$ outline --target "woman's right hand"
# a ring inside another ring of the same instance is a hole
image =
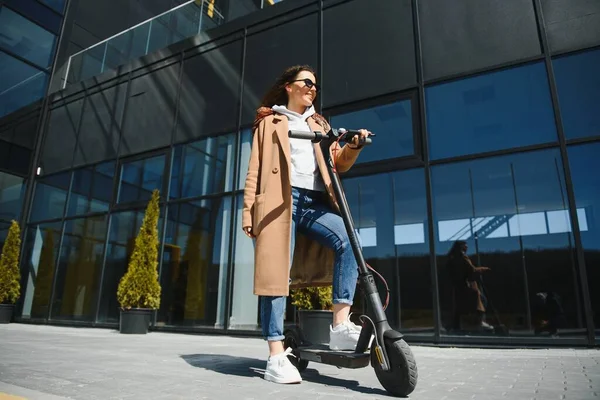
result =
[[[250,227],[244,227],[243,230],[246,235],[250,238],[254,238],[255,237],[252,232],[252,228]]]

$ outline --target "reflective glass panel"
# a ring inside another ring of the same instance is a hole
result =
[[[584,318],[581,307],[581,297],[575,273],[574,242],[569,226],[567,197],[559,149],[550,149],[432,167],[433,204],[441,314],[444,334],[533,335],[580,335],[584,333]]]
[[[596,283],[600,281],[600,175],[597,171],[600,171],[600,143],[594,143],[567,147],[575,196],[579,226],[584,253],[589,290],[597,338],[600,333],[600,293],[596,288]],[[568,215],[564,217],[569,221]],[[563,228],[562,224],[557,228]]]
[[[592,136],[600,136],[600,92],[600,75],[597,68],[600,64],[600,50],[594,50],[583,53],[553,59],[553,64],[563,125],[566,138],[569,139]]]
[[[158,189],[162,192],[163,181],[165,165],[165,155],[160,155],[150,158],[123,163],[121,171],[118,200],[119,203],[147,201],[151,198],[153,189]]]
[[[51,318],[61,320],[93,321],[95,317],[99,280],[102,268],[107,216],[96,216],[66,221],[60,254],[58,262],[55,290]]]
[[[11,113],[41,98],[45,95],[48,77],[47,73],[37,69],[18,60],[4,52],[0,51],[0,75],[2,78],[0,81],[0,117]]]
[[[232,190],[234,177],[233,168],[235,157],[235,135],[229,135],[213,137],[182,146],[177,147],[174,154],[170,198],[187,198]]]
[[[71,177],[71,172],[66,172],[53,175],[46,176],[37,179],[35,189],[33,204],[31,214],[30,221],[39,221],[63,217],[66,199]]]
[[[343,183],[357,231],[360,237],[366,262],[378,272],[387,282],[390,292],[390,302],[386,312],[387,317],[393,327],[404,331],[432,334],[434,325],[432,296],[430,291],[431,283],[431,272],[429,264],[429,245],[428,241],[426,200],[424,171],[419,169],[347,179]],[[357,295],[353,307],[357,313],[363,312],[364,300]],[[386,287],[376,275],[376,279],[382,300],[385,305]]]
[[[0,172],[0,219],[7,220],[13,220],[11,219],[19,220],[22,206],[22,202],[24,194],[26,188],[25,181],[23,178],[2,172]]]
[[[438,159],[557,141],[557,135],[546,70],[543,62],[444,83],[426,88],[425,93],[430,159]]]
[[[80,215],[95,212],[107,211],[112,197],[115,166],[115,161],[80,169],[74,170],[73,175],[73,181],[69,203],[67,210],[67,216]]]
[[[403,100],[394,103],[377,106],[344,114],[335,115],[331,117],[331,128],[362,129],[367,129],[375,134],[373,144],[360,153],[356,164],[413,155],[414,153],[413,132],[411,104],[411,100]]]
[[[192,202],[172,205],[169,208],[160,280],[162,291],[161,304],[157,321],[157,325],[178,325],[189,326],[200,325],[218,328],[224,328],[227,270],[231,216],[231,197],[202,200]]]
[[[51,65],[54,52],[54,48],[56,36],[24,17],[3,6],[0,10],[0,48],[10,51],[26,59],[43,68],[47,68]]]
[[[22,291],[23,300],[22,319],[44,319],[48,317],[55,270],[55,264],[58,253],[62,226],[62,222],[52,222],[54,223],[29,225],[26,231],[21,271],[26,274],[24,287]]]

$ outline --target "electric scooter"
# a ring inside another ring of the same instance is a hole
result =
[[[353,221],[340,179],[335,168],[335,162],[331,158],[329,148],[336,141],[351,142],[356,134],[360,132],[341,128],[324,133],[319,131],[310,132],[288,131],[288,137],[309,140],[318,144],[327,162],[327,167],[345,226],[359,269],[358,286],[366,298],[367,314],[359,318],[363,322],[361,332],[355,351],[331,351],[327,345],[310,343],[305,338],[300,327],[296,326],[285,330],[284,348],[292,348],[292,356],[288,357],[301,373],[307,368],[309,361],[337,366],[339,368],[364,368],[371,364],[380,383],[389,394],[396,396],[407,396],[415,389],[418,377],[417,365],[410,347],[404,340],[402,334],[392,329],[388,323],[383,305],[371,270],[376,271],[366,264],[356,235]],[[364,144],[372,144],[370,136]]]

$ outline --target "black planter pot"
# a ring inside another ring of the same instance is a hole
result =
[[[302,331],[305,340],[313,344],[329,344],[329,334],[333,316],[333,312],[326,310],[298,310],[298,324]]]
[[[0,304],[0,323],[5,324],[7,324],[11,322],[13,314],[14,306],[13,304]]]
[[[144,309],[138,308],[136,309],[120,309],[120,317],[119,332],[125,334],[147,334],[151,319],[153,309]]]

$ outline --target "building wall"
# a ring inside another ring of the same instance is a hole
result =
[[[156,328],[210,330],[258,330],[257,299],[252,293],[252,244],[240,231],[241,197],[250,149],[250,127],[262,94],[286,66],[301,63],[315,66],[323,89],[317,105],[334,126],[370,129],[378,134],[374,144],[363,151],[356,165],[343,181],[368,262],[385,277],[391,292],[388,314],[392,325],[420,340],[440,342],[485,341],[534,343],[544,342],[583,344],[594,340],[593,314],[600,309],[600,299],[589,286],[597,274],[600,194],[597,178],[600,123],[597,113],[600,85],[596,71],[600,56],[600,7],[593,1],[518,0],[506,3],[472,0],[450,6],[443,0],[328,1],[296,0],[243,17],[56,93],[44,125],[44,141],[36,165],[40,167],[25,235],[21,321],[66,321],[113,326],[119,321],[115,292],[151,191],[160,188],[163,202],[160,222],[162,303],[154,324]],[[506,327],[491,334],[464,337],[465,330],[454,331],[454,300],[446,254],[455,240],[466,240],[473,263],[492,268],[484,277],[488,323]],[[549,312],[540,294],[559,295],[562,312]],[[536,332],[544,320],[556,321],[560,328],[556,336]],[[354,309],[363,309],[360,297]]]

